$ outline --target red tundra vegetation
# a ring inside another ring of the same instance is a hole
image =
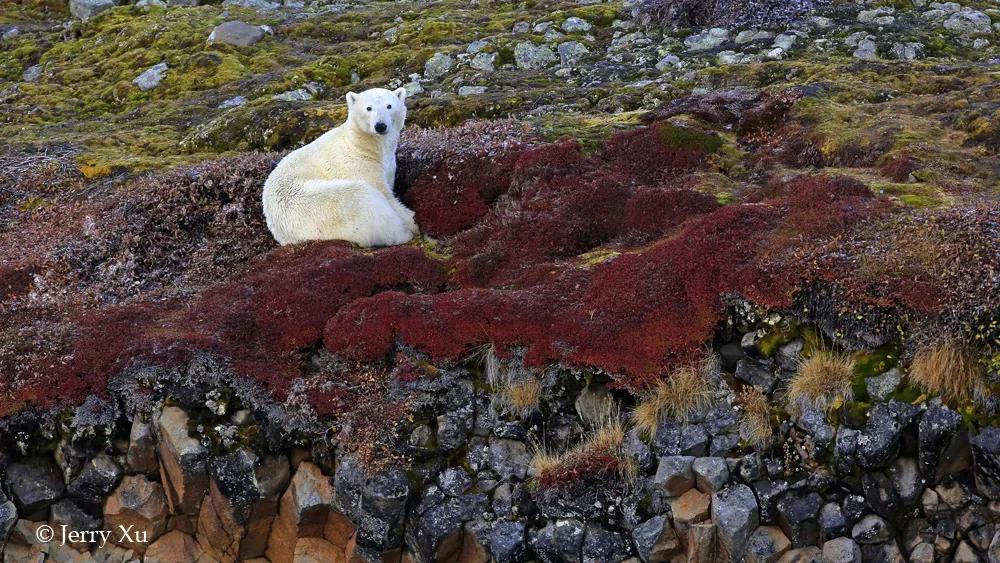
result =
[[[712,167],[724,140],[704,123],[732,126],[748,139],[764,139],[763,130],[793,102],[791,97],[765,103],[753,98],[713,102],[700,114],[681,104],[650,119],[649,125],[612,135],[604,147],[588,155],[573,141],[540,145],[504,127],[466,129],[455,152],[424,150],[414,141],[401,160],[400,181],[424,231],[439,238],[440,253],[426,252],[419,244],[363,251],[335,241],[272,250],[255,201],[273,155],[253,155],[142,179],[120,195],[129,203],[111,208],[94,237],[70,239],[27,269],[4,270],[0,277],[9,294],[0,315],[15,328],[0,330],[0,367],[14,374],[0,387],[0,415],[29,406],[44,408],[78,403],[89,393],[103,393],[108,377],[137,361],[173,364],[200,350],[227,357],[238,373],[259,383],[281,400],[303,373],[303,360],[322,346],[341,359],[369,364],[373,373],[390,373],[400,344],[406,344],[436,363],[460,362],[476,346],[489,342],[502,354],[517,346],[527,349],[526,363],[537,366],[552,362],[604,370],[626,388],[648,388],[673,367],[695,360],[723,317],[726,295],[739,294],[771,309],[792,307],[802,287],[833,287],[845,310],[861,306],[909,312],[970,327],[997,305],[983,302],[986,294],[998,295],[997,257],[976,249],[995,248],[1000,235],[996,208],[914,211],[872,194],[861,181],[814,172],[797,175],[785,171],[737,203],[722,205],[698,188],[697,177]],[[310,402],[319,414],[340,410],[352,398],[321,386]],[[407,378],[421,377],[426,370],[414,366],[396,371]],[[702,122],[680,120],[676,113],[698,114]],[[492,142],[466,142],[477,130]],[[92,299],[59,300],[82,292]],[[442,139],[422,133],[430,146]],[[51,334],[50,341],[29,336]]]

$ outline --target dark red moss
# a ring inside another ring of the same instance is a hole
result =
[[[880,173],[886,177],[896,182],[906,182],[910,177],[910,175],[919,169],[919,162],[914,158],[910,156],[898,156],[886,160],[879,168]]]
[[[452,235],[473,225],[489,211],[489,206],[509,189],[516,153],[497,158],[483,157],[464,159],[459,161],[443,160],[434,169],[419,176],[407,192],[403,201],[415,211],[417,221],[422,231],[436,237]]]
[[[37,399],[42,407],[57,401],[81,401],[88,393],[103,393],[105,378],[135,361],[148,360],[169,366],[185,359],[194,351],[210,351],[232,359],[239,374],[257,381],[279,397],[287,393],[289,384],[299,373],[297,352],[320,341],[326,321],[347,302],[386,290],[407,291],[436,291],[443,282],[441,266],[416,247],[392,247],[364,254],[342,243],[317,243],[280,249],[258,262],[242,278],[209,290],[188,306],[178,302],[146,303],[109,308],[86,315],[79,320],[78,334],[71,358],[64,365],[40,371],[32,386],[41,390],[58,383],[59,395]]]

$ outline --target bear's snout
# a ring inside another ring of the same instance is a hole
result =
[[[384,134],[387,130],[387,126],[384,122],[379,122],[374,125],[374,127],[375,131],[379,134]]]

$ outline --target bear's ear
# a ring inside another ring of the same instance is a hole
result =
[[[405,88],[401,87],[393,91],[393,93],[396,97],[402,101],[405,101],[407,95],[407,91]]]
[[[358,98],[358,94],[353,92],[348,92],[346,95],[346,100],[348,105],[351,106],[355,103]]]

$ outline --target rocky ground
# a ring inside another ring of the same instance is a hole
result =
[[[25,0],[0,6],[0,335],[0,543],[5,561],[436,561],[1000,561],[1000,159],[1000,10],[994,2],[590,2],[305,2],[161,0]],[[410,119],[400,150],[396,190],[416,213],[423,237],[403,247],[363,250],[338,242],[277,249],[258,209],[262,182],[280,157],[344,118],[343,94],[376,86],[407,87]],[[143,530],[145,542],[115,533],[107,543],[39,541],[39,529]]]

